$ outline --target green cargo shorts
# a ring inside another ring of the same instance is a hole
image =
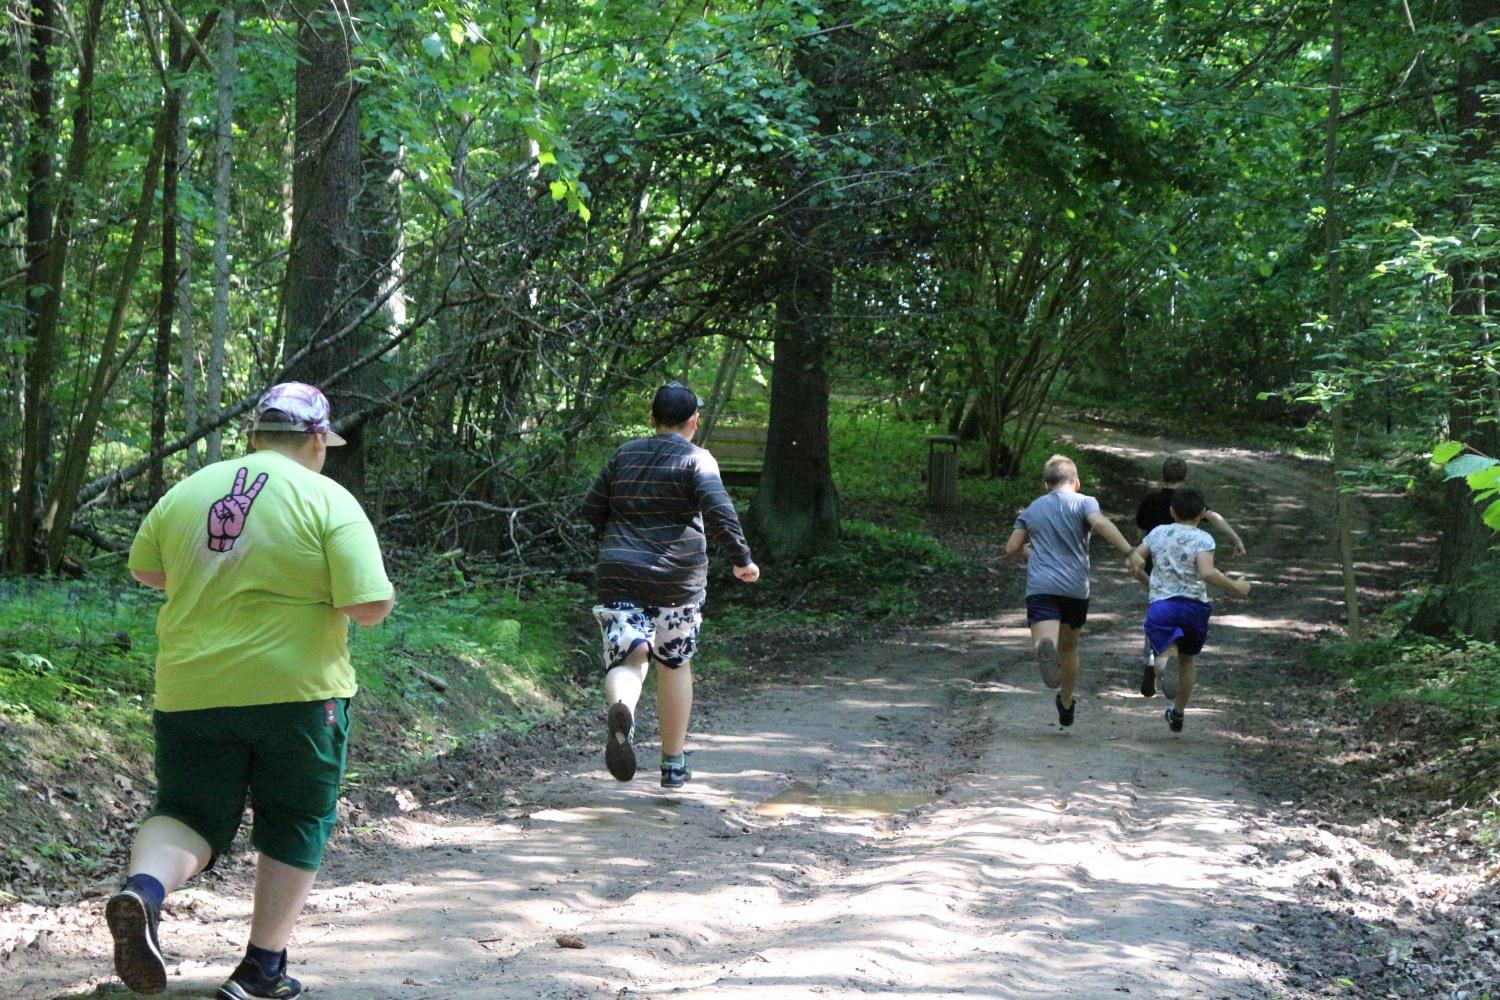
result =
[[[238,830],[247,800],[253,810],[252,845],[266,856],[299,869],[316,871],[337,820],[337,803],[345,766],[349,723],[349,698],[155,713],[157,799],[151,815],[169,817],[187,825],[210,844],[215,859],[229,849]]]

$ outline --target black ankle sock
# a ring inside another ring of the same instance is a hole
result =
[[[163,903],[166,892],[164,886],[154,877],[148,874],[140,873],[128,877],[123,887],[135,891],[153,907],[159,910]]]
[[[247,945],[245,958],[255,963],[260,969],[266,979],[274,978],[284,970],[286,961],[286,950],[272,951],[257,947],[252,943]]]

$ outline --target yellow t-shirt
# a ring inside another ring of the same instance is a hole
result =
[[[157,622],[156,708],[164,712],[352,697],[357,687],[347,648],[348,619],[338,608],[393,597],[374,530],[358,502],[344,487],[278,453],[268,451],[213,464],[174,486],[147,515],[133,543],[129,560],[131,570],[165,572],[167,600]]]

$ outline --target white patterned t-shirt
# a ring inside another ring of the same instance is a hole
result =
[[[1215,550],[1217,544],[1209,533],[1193,525],[1173,523],[1156,527],[1145,537],[1144,542],[1151,552],[1154,565],[1151,573],[1149,599],[1153,602],[1179,596],[1205,602],[1209,600],[1207,586],[1198,573],[1196,557],[1199,552]]]

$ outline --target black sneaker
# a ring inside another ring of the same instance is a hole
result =
[[[1062,705],[1060,693],[1055,696],[1055,703],[1058,713],[1059,726],[1068,727],[1073,724],[1076,707],[1076,697],[1073,704],[1065,708]]]
[[[611,775],[621,782],[628,782],[633,778],[637,768],[637,761],[632,744],[633,732],[633,718],[631,710],[622,702],[618,702],[608,710],[608,732],[605,758],[607,767]]]
[[[1142,696],[1149,698],[1154,696],[1156,692],[1156,678],[1154,662],[1148,662],[1145,666],[1143,671],[1139,690]]]
[[[687,752],[684,751],[682,763],[663,761],[661,765],[661,786],[665,788],[679,788],[692,778],[692,772],[687,760]]]
[[[282,968],[275,976],[267,977],[258,963],[247,958],[242,961],[231,976],[219,989],[216,995],[217,1000],[250,1000],[255,997],[264,1000],[291,1000],[302,993],[302,983],[286,974],[286,962],[283,956]]]
[[[1159,675],[1158,686],[1165,698],[1175,699],[1178,690],[1180,661],[1177,653],[1173,652],[1166,657]]]
[[[114,962],[116,973],[130,991],[140,994],[158,994],[165,991],[167,984],[167,972],[158,941],[159,909],[134,889],[127,886],[109,899],[105,908],[105,918],[114,942]]]
[[[1059,689],[1061,682],[1061,673],[1056,644],[1052,639],[1042,639],[1038,644],[1036,650],[1037,663],[1041,679],[1048,688]]]
[[[1182,732],[1185,714],[1173,708],[1169,708],[1165,710],[1164,716],[1172,732]]]

